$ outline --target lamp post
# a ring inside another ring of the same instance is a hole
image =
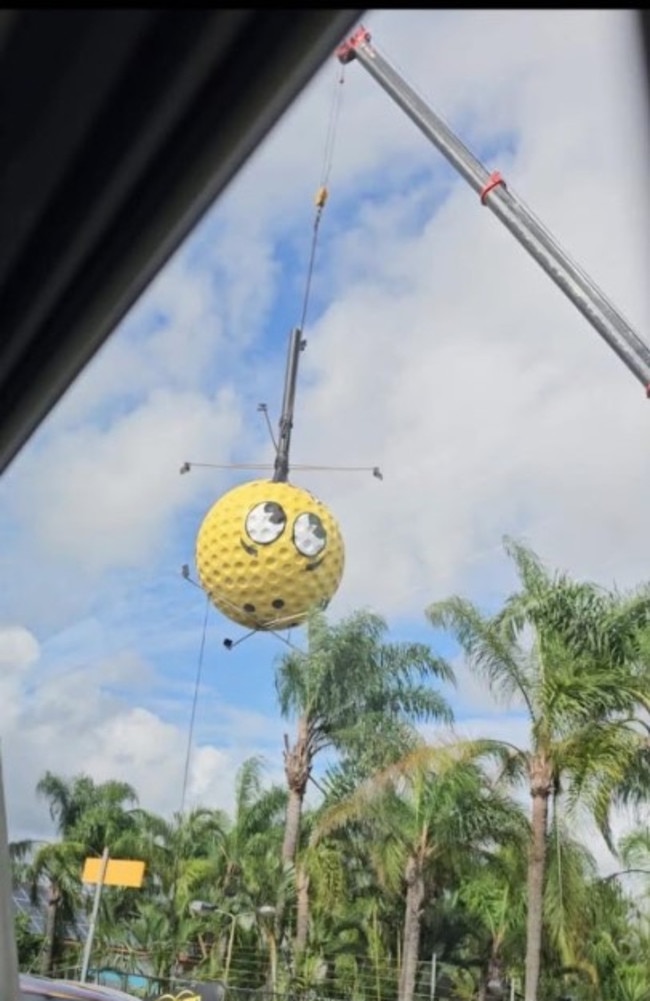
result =
[[[224,983],[227,984],[229,974],[232,952],[234,944],[234,938],[237,916],[218,907],[218,906],[205,901],[197,900],[192,900],[189,905],[190,914],[197,916],[209,913],[216,913],[224,915],[230,919],[230,926],[228,938],[224,971]]]
[[[269,905],[264,905],[257,909],[257,914],[261,917],[269,919],[268,924],[265,921],[265,930],[268,938],[270,959],[270,971],[271,993],[275,995],[277,979],[277,946],[273,924],[276,913],[276,907]]]
[[[224,984],[228,983],[229,974],[234,944],[234,939],[237,921],[240,916],[224,910],[216,905],[203,901],[197,900],[190,902],[189,908],[191,913],[197,916],[202,914],[211,913],[222,914],[230,919],[230,924],[224,969]]]
[[[277,909],[271,905],[263,905],[254,911],[234,914],[225,910],[214,904],[198,900],[190,901],[189,908],[190,912],[196,916],[208,913],[214,913],[221,914],[230,919],[230,924],[224,969],[224,984],[228,983],[230,969],[234,947],[234,938],[238,921],[242,918],[259,916],[264,917],[274,917]],[[274,937],[270,934],[269,939],[271,943],[270,955],[271,965],[271,978],[274,985],[275,983],[277,964],[277,960]]]
[[[96,884],[91,915],[84,947],[80,977],[80,982],[85,983],[87,978],[95,932],[101,899],[102,892],[109,862],[109,848],[105,847],[101,857],[101,861],[99,875]]]

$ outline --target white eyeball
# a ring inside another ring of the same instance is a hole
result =
[[[306,557],[313,558],[319,555],[324,549],[327,543],[327,535],[326,530],[320,518],[314,513],[302,513],[296,519],[293,530],[294,543],[299,553]]]
[[[245,528],[248,535],[253,542],[260,545],[267,545],[276,541],[282,534],[286,526],[287,518],[285,511],[278,503],[269,501],[258,504],[248,514],[245,523]]]

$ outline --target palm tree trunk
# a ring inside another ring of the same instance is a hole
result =
[[[488,962],[480,969],[477,1001],[487,1001],[489,989],[505,991],[502,964],[498,952],[498,946],[493,942],[491,955]]]
[[[60,893],[56,883],[51,882],[48,891],[45,932],[40,964],[40,973],[44,976],[50,976],[53,970],[56,940],[58,909],[60,900]]]
[[[309,719],[304,716],[299,719],[295,743],[291,745],[286,734],[284,740],[284,766],[288,789],[288,795],[282,851],[282,860],[285,867],[295,865],[299,846],[303,803],[307,785],[311,771],[311,750],[309,738]],[[282,941],[285,918],[285,907],[279,904],[276,911],[275,932],[278,942]],[[303,921],[308,927],[308,901],[305,895]]]
[[[303,953],[307,944],[309,929],[309,878],[302,864],[297,871],[297,912],[296,927],[295,950],[298,955]]]
[[[299,841],[303,802],[312,767],[309,734],[309,719],[304,716],[299,719],[295,743],[291,745],[286,734],[284,740],[284,766],[289,794],[288,798],[282,854],[284,864],[295,864]]]
[[[282,851],[282,860],[285,865],[290,865],[295,862],[300,834],[303,799],[304,793],[290,787],[288,795]]]
[[[405,875],[405,879],[407,887],[405,907],[402,959],[399,981],[398,996],[398,1001],[413,1001],[414,996],[419,958],[421,919],[421,913],[424,896],[424,880],[420,863],[417,858],[412,857],[408,860]]]
[[[525,974],[525,1001],[536,1001],[540,974],[543,930],[543,908],[545,881],[546,846],[549,806],[549,802],[552,786],[550,766],[543,757],[535,757],[530,764],[530,791],[532,799],[531,838],[528,867],[527,940]]]

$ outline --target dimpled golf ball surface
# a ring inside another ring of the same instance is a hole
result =
[[[334,595],[341,581],[344,565],[344,544],[338,524],[327,507],[307,491],[290,483],[256,480],[239,486],[222,496],[208,512],[198,532],[196,543],[196,565],[201,585],[217,608],[230,619],[251,629],[283,629],[300,624],[312,609],[325,607]]]

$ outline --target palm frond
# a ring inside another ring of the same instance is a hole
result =
[[[561,766],[570,776],[567,792],[569,808],[574,809],[581,803],[589,808],[610,850],[615,851],[610,822],[611,809],[615,804],[639,798],[650,790],[650,770],[647,766],[646,738],[632,725],[621,725],[618,721],[589,723],[558,744],[555,749],[557,767]]]
[[[453,596],[429,606],[426,611],[427,618],[432,626],[448,631],[457,639],[468,660],[470,668],[486,679],[494,695],[507,703],[516,697],[523,699],[532,718],[536,714],[531,698],[530,682],[523,665],[517,644],[496,621],[483,615],[473,603],[458,596]]]
[[[503,539],[503,544],[505,552],[515,565],[518,576],[524,590],[530,593],[538,592],[547,588],[550,581],[549,574],[540,558],[530,547],[506,534]]]
[[[619,854],[624,864],[628,867],[639,867],[646,868],[650,871],[650,825],[646,825],[633,830],[624,835],[619,844]]]

